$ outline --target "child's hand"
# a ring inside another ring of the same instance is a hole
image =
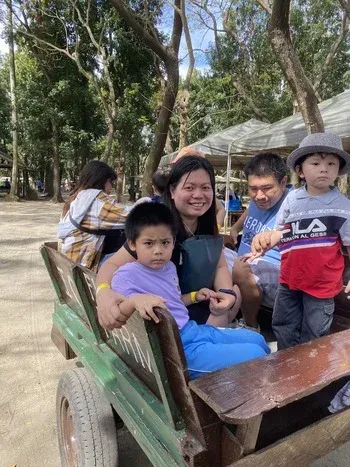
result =
[[[344,289],[345,294],[349,294],[350,290],[350,279],[348,283],[345,287],[345,291]],[[348,299],[350,300],[350,295],[348,295],[347,298]]]
[[[214,297],[216,294],[217,293],[212,290],[207,288],[203,288],[196,292],[196,301],[199,302],[203,301],[208,300],[212,297]]]
[[[137,294],[133,296],[132,295],[132,299],[135,310],[139,312],[142,317],[147,320],[153,319],[156,323],[159,323],[159,318],[154,314],[153,308],[158,307],[166,311],[167,311],[166,302],[163,298],[155,295],[145,294]]]
[[[252,255],[256,258],[263,255],[270,247],[271,243],[272,231],[265,231],[254,236],[254,237],[251,244],[251,249]]]
[[[210,297],[210,310],[213,315],[219,315],[227,311],[232,308],[236,300],[236,297],[232,295],[226,294],[222,292],[215,292],[215,296]]]

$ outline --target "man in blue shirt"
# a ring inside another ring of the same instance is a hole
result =
[[[257,318],[261,303],[272,308],[279,283],[280,265],[280,255],[278,247],[271,249],[263,257],[248,263],[242,260],[243,255],[251,252],[251,241],[256,234],[267,230],[273,230],[275,226],[276,216],[281,205],[288,192],[286,188],[287,176],[287,171],[285,163],[279,155],[271,153],[261,153],[252,158],[245,168],[245,172],[248,183],[248,191],[251,201],[249,207],[237,222],[231,227],[231,237],[236,244],[238,235],[243,227],[242,239],[238,251],[238,256],[229,253],[225,255],[229,266],[232,270],[233,282],[239,286],[242,296],[242,303],[241,308],[243,317],[239,322],[239,326],[255,330],[259,330]]]

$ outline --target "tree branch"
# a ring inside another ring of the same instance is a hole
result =
[[[349,27],[349,19],[347,15],[346,11],[344,11],[342,21],[340,34],[339,35],[334,42],[331,47],[324,63],[314,83],[313,87],[316,93],[326,73],[330,67],[331,63],[335,57],[341,44],[343,41],[348,31]]]
[[[209,10],[207,6],[207,1],[203,4],[198,2],[194,0],[192,0],[192,4],[193,4],[199,8],[206,12],[211,19],[213,23],[213,27],[209,27],[201,16],[202,15],[199,15],[204,25],[209,29],[213,30],[214,34],[214,41],[219,63],[221,60],[221,51],[218,33],[219,31],[217,26],[217,22],[214,14]]]
[[[268,0],[256,0],[265,11],[271,16],[272,12],[272,10],[269,4]]]
[[[188,49],[189,64],[184,85],[185,89],[189,89],[195,62],[195,58],[194,53],[191,37],[188,24],[186,12],[186,0],[180,0],[180,9],[177,5],[173,4],[172,5],[176,12],[180,15],[185,36],[187,51]]]
[[[339,0],[340,3],[344,11],[345,11],[348,18],[350,21],[350,4],[349,0]]]
[[[131,28],[139,37],[141,37],[145,44],[164,61],[168,60],[168,55],[166,47],[160,43],[158,39],[147,32],[143,26],[136,18],[134,13],[125,5],[124,1],[120,0],[111,0],[111,3],[116,10],[122,18]]]
[[[290,35],[290,10],[291,0],[274,0],[273,4],[272,13],[269,23],[268,29],[271,45],[282,70],[297,101],[307,129],[310,133],[321,132],[325,131],[322,117],[318,107],[318,100],[314,90],[304,71],[300,61],[293,48]]]

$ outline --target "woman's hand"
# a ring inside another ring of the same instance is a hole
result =
[[[345,294],[349,294],[350,292],[350,279],[348,283],[345,287],[345,291],[344,289]],[[350,295],[348,295],[347,298],[348,299],[350,300]]]
[[[236,297],[232,295],[221,292],[215,292],[215,298],[213,295],[210,299],[210,311],[215,315],[219,315],[227,311],[232,308],[236,300]]]
[[[197,302],[208,300],[212,297],[215,297],[216,294],[217,293],[212,290],[207,288],[203,288],[198,291],[197,292],[195,298]]]
[[[138,311],[143,318],[147,320],[153,319],[156,323],[159,323],[159,320],[155,313],[154,314],[153,308],[158,307],[166,311],[167,311],[166,302],[162,297],[154,295],[148,294],[136,294],[130,298],[136,311]]]
[[[238,242],[238,238],[239,234],[235,228],[233,226],[230,231],[230,238],[231,236],[233,246],[236,246]]]
[[[116,328],[121,328],[125,324],[128,317],[123,314],[120,309],[119,304],[126,298],[121,295],[114,292],[110,289],[106,288],[100,290],[96,297],[98,321],[103,328],[107,330],[112,330]]]

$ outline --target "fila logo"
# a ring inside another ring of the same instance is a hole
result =
[[[288,233],[292,230],[292,235],[305,234],[322,232],[326,232],[327,228],[319,219],[313,219],[309,226],[305,229],[300,229],[299,227],[300,221],[294,222],[291,223],[291,229],[286,229],[282,232],[284,233]]]

